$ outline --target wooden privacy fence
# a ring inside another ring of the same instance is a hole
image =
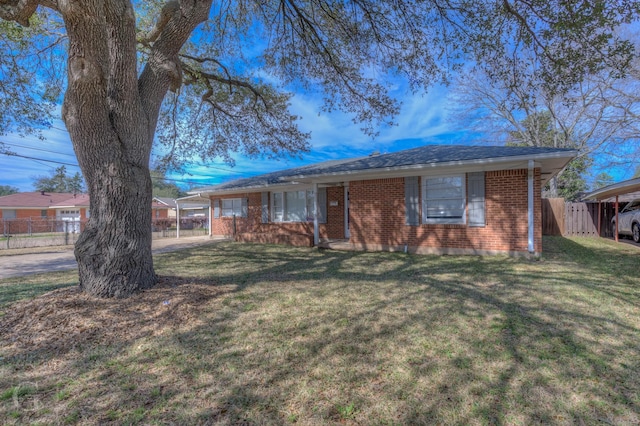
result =
[[[542,199],[542,226],[543,235],[608,237],[612,237],[611,221],[615,213],[615,207],[614,203],[606,202],[601,203],[595,202],[566,202],[561,198],[551,198],[549,199]],[[619,208],[621,210],[625,203],[620,203]]]

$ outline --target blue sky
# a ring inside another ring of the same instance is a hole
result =
[[[373,139],[365,135],[358,124],[354,124],[348,115],[338,113],[318,115],[321,106],[319,97],[297,94],[292,100],[292,112],[302,118],[299,123],[301,130],[311,132],[311,152],[303,153],[301,159],[290,158],[277,161],[249,159],[238,155],[234,156],[236,163],[233,167],[219,161],[203,165],[193,164],[186,168],[190,174],[183,175],[169,174],[172,179],[192,182],[196,185],[210,185],[234,179],[331,159],[344,158],[367,155],[374,151],[391,152],[431,143],[474,143],[465,136],[467,129],[457,127],[448,119],[447,100],[447,88],[433,87],[427,95],[408,95],[403,98],[402,113],[396,118],[397,126],[382,129],[379,136]],[[77,164],[69,137],[61,120],[56,120],[51,128],[44,131],[45,141],[34,137],[23,138],[12,134],[0,137],[9,150],[21,156],[32,157],[40,160],[12,156],[0,155],[0,185],[10,185],[24,191],[32,191],[33,177],[49,174],[62,163]],[[73,174],[79,170],[78,166],[66,165],[68,173]]]
[[[302,118],[299,124],[301,130],[311,132],[311,152],[303,153],[301,159],[263,160],[249,159],[238,155],[234,156],[237,164],[233,167],[219,161],[206,164],[193,164],[187,167],[190,174],[183,175],[169,174],[169,178],[175,179],[178,185],[185,187],[190,183],[196,187],[216,184],[230,180],[332,159],[345,158],[367,155],[374,151],[384,153],[397,151],[427,144],[481,144],[472,131],[463,126],[450,106],[449,89],[435,85],[427,94],[406,94],[400,97],[403,103],[401,113],[396,119],[397,126],[382,129],[378,137],[373,139],[365,135],[349,116],[339,113],[318,115],[321,106],[319,97],[298,93],[292,100],[292,112]],[[29,159],[13,156],[0,155],[0,185],[10,185],[22,191],[32,191],[34,177],[48,175],[62,163],[77,164],[70,140],[61,120],[56,120],[51,128],[42,132],[47,140],[40,140],[34,137],[24,138],[14,135],[0,136],[0,141],[5,142],[9,149],[19,155],[38,159]],[[607,170],[617,181],[630,178],[633,167]],[[79,166],[66,165],[69,175],[79,171]]]

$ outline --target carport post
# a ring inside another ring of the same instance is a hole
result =
[[[616,195],[615,206],[615,219],[616,217],[615,224],[614,237],[616,242],[620,241],[619,240],[618,233],[618,221],[619,201],[619,197],[620,196]]]
[[[176,238],[179,239],[180,237],[180,211],[179,204],[176,200],[176,221],[177,229]]]
[[[601,200],[598,200],[598,237],[601,237],[602,235],[601,225],[602,207],[601,207],[602,205]]]
[[[212,220],[213,216],[212,205],[212,201],[210,197],[209,199],[208,218],[207,217],[208,223],[208,236],[211,237],[212,237]]]

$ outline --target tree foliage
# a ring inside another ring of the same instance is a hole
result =
[[[42,176],[34,178],[33,186],[35,190],[47,192],[70,193],[80,193],[84,192],[84,184],[83,179],[79,172],[77,172],[73,175],[67,175],[66,168],[64,165],[57,168],[47,176]]]
[[[594,180],[592,187],[593,190],[597,189],[613,184],[615,181],[613,176],[606,172],[599,172],[601,173],[597,174]]]
[[[19,192],[19,189],[15,187],[13,187],[9,185],[0,185],[0,196],[10,195]]]
[[[174,183],[167,180],[165,173],[158,169],[155,169],[151,171],[152,186],[153,184],[152,195],[155,197],[165,197],[174,199],[181,197],[188,195],[181,188]]]
[[[517,129],[509,132],[506,145],[515,146],[557,147],[576,148],[575,143],[570,136],[554,127],[554,119],[549,111],[532,113],[519,123]],[[579,155],[576,159],[572,160],[555,178],[551,180],[543,190],[543,195],[550,197],[562,197],[569,201],[576,201],[580,195],[588,189],[586,178],[593,159],[588,155]]]
[[[502,55],[494,56],[489,69],[487,65],[479,65],[459,79],[455,109],[468,119],[470,127],[484,136],[484,140],[490,143],[516,141],[529,146],[551,146],[577,149],[582,157],[598,158],[599,167],[626,166],[632,161],[640,159],[640,70],[640,61],[637,55],[630,56],[624,72],[620,72],[606,60],[602,60],[594,67],[577,70],[581,77],[577,79],[570,78],[565,80],[566,74],[561,72],[556,75],[549,74],[533,50],[526,48],[505,50]],[[630,45],[640,45],[639,37],[622,25],[615,29],[615,34],[629,34]]]
[[[136,2],[121,0],[87,0],[80,2],[45,0],[0,0],[0,16],[18,36],[5,40],[6,63],[17,67],[3,72],[0,99],[11,99],[10,93],[29,94],[34,102],[16,101],[5,117],[20,121],[17,105],[41,105],[36,101],[48,98],[60,62],[45,55],[66,56],[66,76],[62,113],[91,196],[92,215],[76,246],[81,288],[95,295],[123,297],[156,284],[151,255],[150,203],[152,188],[149,166],[153,144],[164,166],[179,168],[187,159],[221,157],[231,163],[234,151],[258,158],[295,154],[309,147],[310,135],[299,130],[297,116],[290,111],[292,91],[316,91],[324,96],[324,111],[345,110],[368,134],[375,135],[379,126],[389,124],[400,109],[394,91],[400,78],[414,91],[426,90],[432,83],[446,80],[468,60],[480,65],[492,80],[501,80],[504,51],[526,49],[536,61],[539,76],[549,90],[560,91],[607,67],[622,76],[634,55],[632,45],[615,33],[619,24],[636,19],[640,9],[634,2],[569,2],[558,0],[426,1],[240,0],[179,0]],[[40,65],[38,75],[28,74],[34,63]],[[13,22],[32,29],[17,29]]]

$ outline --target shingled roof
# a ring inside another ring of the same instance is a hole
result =
[[[424,168],[428,166],[442,165],[463,166],[467,164],[498,163],[512,160],[541,159],[553,159],[558,158],[562,168],[570,159],[576,156],[577,152],[571,149],[526,147],[492,146],[438,145],[427,145],[421,147],[380,155],[376,154],[366,157],[327,161],[296,168],[288,169],[247,178],[230,181],[222,184],[195,189],[189,193],[205,193],[228,192],[236,190],[256,190],[262,188],[281,185],[289,185],[298,181],[321,177],[353,175],[378,172],[381,176],[389,172]]]
[[[11,209],[22,208],[45,209],[75,197],[73,193],[57,193],[39,192],[20,192],[0,197],[0,208]]]

